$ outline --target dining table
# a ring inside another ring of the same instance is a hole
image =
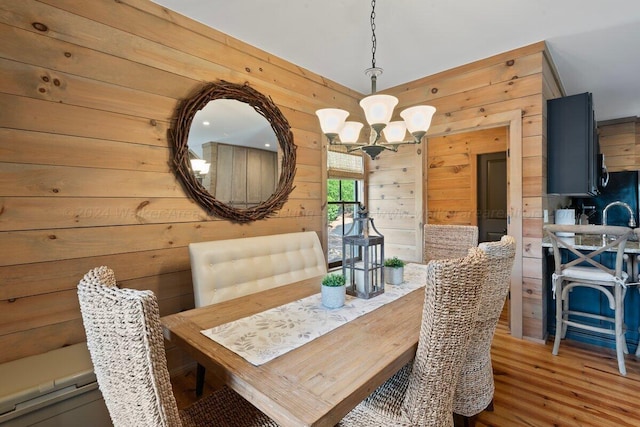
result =
[[[323,276],[313,278],[262,291],[230,300],[161,317],[165,338],[183,350],[222,382],[234,390],[282,426],[334,426],[353,408],[415,356],[420,329],[424,299],[424,286],[419,287],[400,297],[346,323],[262,364],[253,364],[240,355],[205,335],[203,331],[246,318],[319,293]]]

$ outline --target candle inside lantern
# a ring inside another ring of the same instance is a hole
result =
[[[355,280],[356,288],[358,292],[363,293],[365,292],[365,278],[363,269],[365,265],[361,262],[359,262],[354,265],[358,269],[353,270],[355,271]]]

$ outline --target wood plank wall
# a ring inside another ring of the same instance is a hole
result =
[[[421,250],[417,252],[416,248],[421,248],[421,233],[416,233],[415,224],[422,221],[421,188],[417,188],[415,183],[421,181],[422,171],[422,165],[421,146],[401,146],[397,153],[388,152],[380,156],[381,160],[371,161],[366,155],[367,161],[368,207],[377,229],[384,235],[385,251],[385,258],[396,256],[404,260],[422,262]],[[391,164],[389,158],[394,160]]]
[[[541,248],[543,216],[543,209],[548,208],[549,201],[546,195],[546,98],[561,96],[561,90],[549,59],[544,41],[401,85],[384,91],[399,98],[398,112],[406,107],[423,103],[434,105],[437,109],[431,129],[446,129],[441,134],[451,133],[448,129],[459,128],[458,123],[473,123],[480,129],[486,117],[519,109],[522,115],[522,227],[522,235],[514,236],[522,243],[523,335],[535,339],[543,339],[545,335],[544,296]],[[403,182],[404,194],[412,194],[417,200],[422,199],[414,214],[396,217],[397,229],[384,228],[385,239],[393,239],[394,235],[411,233],[421,237],[423,221],[429,221],[425,214],[429,209],[429,195],[417,196],[423,192],[423,182],[419,178],[412,182],[408,180]],[[386,153],[374,162],[369,162],[370,167],[375,167],[380,177],[383,171],[400,170],[405,167],[406,157]],[[428,141],[415,149],[426,164],[430,147]],[[387,208],[376,199],[369,199],[371,212],[383,211]],[[382,184],[372,174],[370,182],[371,191]],[[418,243],[413,249],[414,259],[421,259],[421,247]],[[422,166],[423,171],[413,176],[428,178],[427,166]],[[411,201],[407,199],[402,202],[408,206]],[[406,253],[412,252],[407,248]]]
[[[162,316],[194,306],[187,244],[191,242],[309,230],[325,234],[323,143],[314,110],[331,105],[354,111],[362,95],[145,0],[114,1],[110,0],[5,0],[0,3],[0,283],[0,362],[35,354],[85,340],[75,289],[79,279],[92,267],[106,264],[114,269],[119,283],[126,287],[150,289],[158,294]],[[205,82],[221,79],[250,85],[273,99],[291,125],[297,150],[296,187],[283,209],[273,218],[241,226],[209,217],[186,196],[170,168],[167,135],[176,106]]]
[[[627,118],[598,123],[600,151],[605,157],[605,163],[609,172],[628,171],[640,170],[640,119],[635,117]]]

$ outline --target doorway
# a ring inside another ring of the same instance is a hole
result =
[[[507,164],[505,153],[508,147],[508,129],[503,126],[449,134],[429,138],[427,151],[425,172],[426,218],[426,222],[434,224],[469,225],[478,225],[478,214],[481,197],[479,193],[480,157],[487,155],[503,154],[503,161],[496,160],[491,157],[486,157],[485,166],[490,167],[491,177],[500,177],[503,186],[501,190],[503,215],[506,215],[507,203],[507,190],[506,186]],[[492,190],[489,194],[493,195],[498,193]],[[495,203],[492,199],[491,204]]]
[[[423,179],[430,175],[431,168],[438,165],[441,161],[431,162],[435,159],[430,158],[432,140],[439,137],[452,135],[461,132],[470,132],[497,127],[502,127],[506,130],[508,157],[507,165],[508,209],[509,213],[508,228],[508,233],[516,238],[516,255],[512,272],[511,279],[509,306],[509,329],[512,336],[519,338],[523,338],[523,265],[523,221],[522,214],[523,208],[522,157],[523,125],[522,121],[523,111],[519,109],[486,115],[481,118],[463,119],[456,121],[447,121],[432,124],[428,134],[427,150],[423,158]],[[423,192],[422,199],[423,209],[421,222],[419,218],[415,228],[420,231],[422,222],[432,222],[433,211],[427,185],[422,187]],[[504,148],[492,151],[505,151]]]
[[[522,218],[517,218],[508,226],[508,213],[514,209],[514,200],[521,199],[521,195],[509,197],[509,191],[513,191],[515,187],[508,185],[512,165],[506,151],[511,149],[512,128],[508,126],[496,126],[483,129],[465,129],[461,132],[436,135],[429,138],[425,166],[425,174],[426,222],[438,224],[477,225],[479,233],[479,242],[498,240],[509,231],[514,237],[520,234],[512,227]],[[504,306],[503,315],[513,335],[514,323],[511,319],[512,314],[521,318],[520,301],[516,298],[516,308],[513,307],[514,288],[521,289],[521,279],[516,279]],[[520,336],[521,327],[516,323],[514,336]]]
[[[500,152],[496,153],[487,153],[478,155],[477,178],[478,185],[477,212],[477,220],[479,236],[479,242],[499,241],[503,235],[507,234],[507,163],[506,152]]]

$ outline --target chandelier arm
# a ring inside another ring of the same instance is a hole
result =
[[[395,152],[399,151],[398,150],[398,146],[401,144],[397,144],[393,143],[395,144],[378,144],[378,146],[380,146],[387,150]]]
[[[414,139],[410,140],[389,142],[380,141],[382,135],[374,132],[375,136],[371,137],[369,143],[344,143],[339,140],[339,136],[336,134],[326,134],[326,136],[330,145],[338,146],[353,147],[361,147],[369,145],[375,145],[382,146],[386,148],[390,146],[394,146],[416,144],[421,144],[422,140],[422,136],[419,137],[413,134]],[[392,151],[397,151],[397,148]]]
[[[419,142],[411,141],[400,141],[396,142],[383,142],[379,144],[376,144],[382,147],[394,147],[396,148],[392,151],[398,151],[398,147],[401,145],[415,145],[420,144]]]
[[[358,145],[360,146],[356,146],[350,147],[352,146],[346,146],[347,148],[347,153],[349,153],[357,151],[362,151],[362,148],[367,146],[365,145]]]
[[[377,145],[414,145],[421,144],[421,139],[415,139],[413,140],[409,140],[394,142],[386,142],[380,143]]]
[[[340,143],[334,145],[343,146],[349,148],[353,147],[358,148],[363,147],[368,145],[369,144],[361,143]]]

